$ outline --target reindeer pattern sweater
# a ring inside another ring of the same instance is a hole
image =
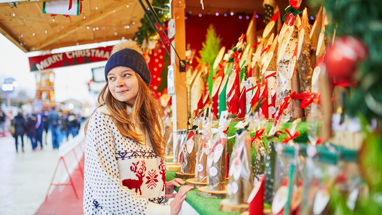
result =
[[[84,192],[84,214],[141,214],[152,215],[150,214],[163,215],[170,214],[170,206],[164,206],[165,196],[165,167],[164,160],[156,156],[146,131],[146,146],[141,145],[128,138],[121,135],[113,121],[107,108],[104,106],[97,109],[95,113],[91,116],[88,126],[86,138],[85,163]]]

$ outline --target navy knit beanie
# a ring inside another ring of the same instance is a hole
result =
[[[107,83],[107,75],[110,70],[116,67],[121,66],[128,67],[130,68],[140,75],[142,78],[147,84],[149,86],[151,79],[151,74],[149,70],[145,60],[142,54],[141,55],[138,51],[131,49],[125,48],[111,55],[106,64],[105,69],[105,79]]]

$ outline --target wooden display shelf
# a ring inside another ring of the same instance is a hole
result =
[[[209,186],[205,186],[197,188],[197,194],[202,197],[218,199],[225,199],[227,195],[227,190],[219,191],[211,190]]]
[[[166,169],[169,171],[180,171],[181,169],[181,164],[169,163],[166,164]]]
[[[269,209],[264,209],[263,213],[265,214],[263,215],[272,215],[271,210]],[[242,215],[249,215],[249,213],[250,212],[246,211],[242,213],[240,214]]]
[[[170,162],[168,161],[172,162],[174,158],[174,156],[172,155],[167,155],[165,156],[166,162]]]
[[[224,199],[220,202],[219,206],[219,210],[226,212],[233,213],[242,213],[248,210],[249,205],[247,204],[242,204],[238,205],[231,203],[232,202],[228,199]]]
[[[191,174],[179,172],[176,172],[175,175],[177,178],[186,179],[192,178],[196,175],[195,174]]]
[[[191,179],[187,179],[186,182],[187,185],[192,186],[195,188],[199,188],[200,187],[205,186],[207,185],[206,181],[205,183],[197,181],[197,179],[195,178],[189,178]]]

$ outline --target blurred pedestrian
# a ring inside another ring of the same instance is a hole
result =
[[[45,136],[45,145],[47,145],[47,139],[49,127],[49,123],[48,122],[47,117],[49,113],[48,111],[45,111],[43,117],[44,126]]]
[[[34,114],[30,114],[27,118],[26,125],[26,132],[28,137],[31,141],[32,146],[32,150],[35,151],[37,147],[36,138],[36,126],[35,128],[36,122],[36,116]]]
[[[59,111],[60,120],[59,122],[60,128],[59,143],[62,143],[65,136],[66,139],[67,135],[67,131],[66,120],[66,115],[63,111]],[[67,139],[66,140],[67,142]]]
[[[22,111],[19,111],[12,121],[12,125],[14,128],[15,133],[13,134],[15,139],[15,142],[16,152],[18,152],[18,137],[22,138],[21,139],[21,149],[23,153],[24,151],[24,137],[26,125],[26,122],[23,116]]]
[[[60,118],[57,111],[56,112],[55,107],[52,107],[52,111],[49,114],[47,118],[47,119],[49,126],[49,130],[51,131],[52,135],[52,141],[53,149],[57,148],[58,150],[59,146],[59,139],[60,128],[59,124]]]
[[[6,120],[6,116],[2,109],[0,107],[0,129],[2,129],[2,133],[4,137],[6,133],[5,124]]]
[[[69,138],[69,134],[72,134],[73,139],[78,133],[78,121],[77,116],[72,112],[74,111],[70,110],[66,117],[67,135],[67,141]]]
[[[36,147],[38,146],[38,142],[40,143],[41,151],[43,148],[43,134],[44,126],[43,115],[39,110],[37,107],[34,111],[34,113],[36,117],[36,122],[35,126],[36,130]]]

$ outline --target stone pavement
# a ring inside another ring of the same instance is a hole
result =
[[[35,213],[44,201],[51,180],[59,158],[59,151],[52,148],[50,133],[48,136],[48,144],[44,145],[44,149],[33,151],[29,139],[25,136],[24,143],[25,153],[21,152],[21,148],[19,145],[19,152],[16,154],[15,145],[15,141],[12,136],[2,137],[0,139],[0,215],[31,215]]]

